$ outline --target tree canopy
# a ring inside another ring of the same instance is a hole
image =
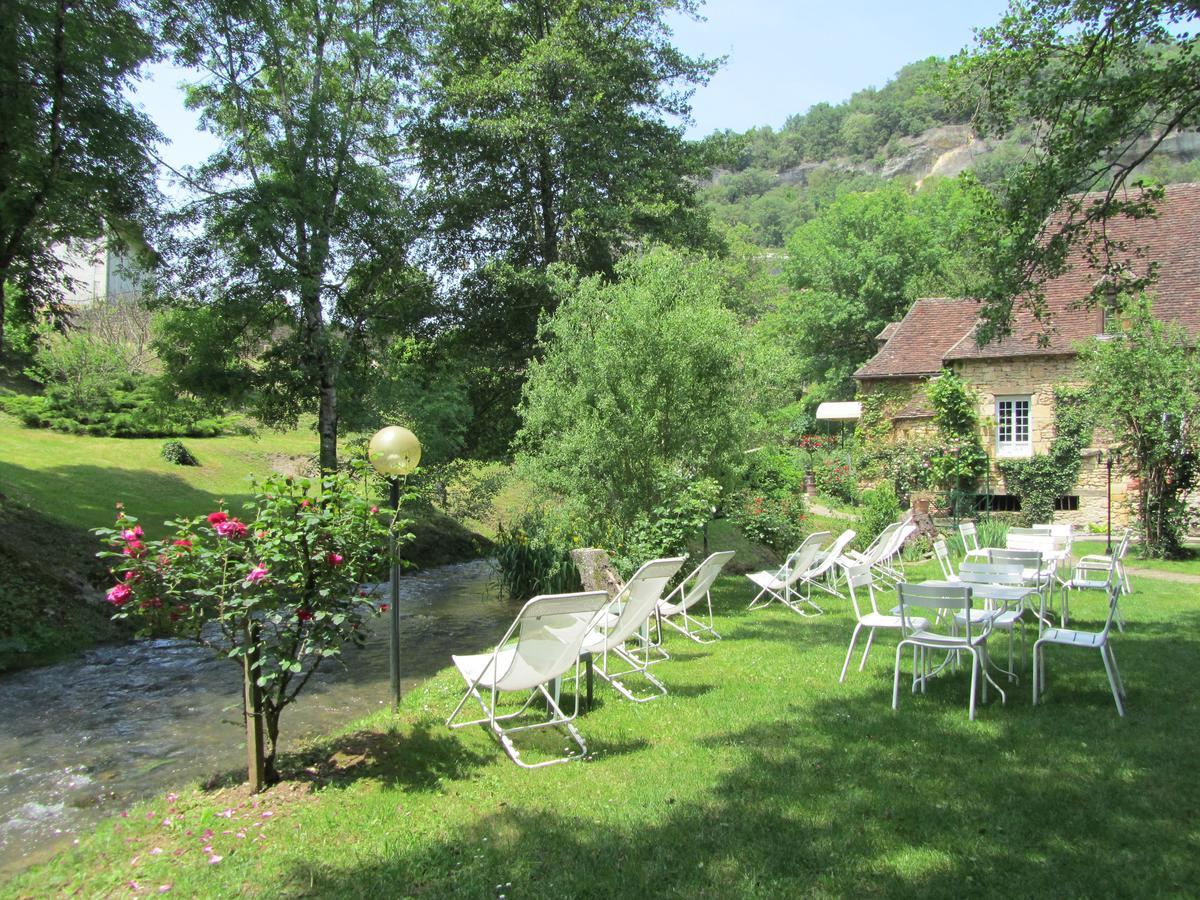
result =
[[[1037,313],[1043,312],[1038,286],[1061,272],[1070,249],[1082,240],[1104,275],[1099,289],[1113,283],[1128,292],[1145,287],[1145,280],[1131,277],[1124,250],[1108,241],[1101,223],[1118,215],[1144,216],[1151,213],[1158,192],[1130,190],[1138,170],[1167,135],[1200,124],[1200,64],[1195,27],[1200,5],[1193,0],[1156,0],[1134,3],[1087,0],[1014,0],[999,24],[980,30],[976,48],[957,57],[948,84],[949,95],[975,103],[974,126],[982,136],[1005,134],[1021,123],[1033,128],[1031,151],[1003,179],[1000,192],[1006,235],[993,256],[980,339],[985,340],[1007,333],[1013,301],[1019,297]]]
[[[336,466],[340,386],[354,376],[369,377],[369,349],[420,321],[429,288],[408,261],[415,228],[406,184],[406,92],[413,84],[415,15],[407,5],[380,0],[213,0],[204,4],[160,4],[161,30],[180,63],[203,70],[208,77],[188,89],[188,104],[200,111],[205,127],[221,139],[221,148],[189,178],[195,194],[177,218],[174,292],[183,308],[165,352],[176,373],[196,376],[186,387],[247,392],[256,399],[255,410],[267,424],[290,423],[303,411],[317,411],[322,469]],[[192,359],[224,360],[211,370],[194,368]]]

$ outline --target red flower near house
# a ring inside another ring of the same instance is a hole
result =
[[[207,515],[207,519],[210,524],[214,526],[226,522],[229,518],[228,514],[223,511],[216,511]]]

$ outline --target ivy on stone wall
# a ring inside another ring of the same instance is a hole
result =
[[[855,427],[855,444],[859,450],[856,468],[860,476],[870,480],[884,476],[893,424],[892,417],[912,396],[912,389],[888,385],[875,387],[868,392],[860,395],[861,415]]]
[[[934,421],[937,427],[940,443],[930,461],[930,483],[949,490],[968,489],[987,471],[988,457],[982,446],[977,396],[959,376],[946,368],[927,384],[926,393],[934,412]]]
[[[1055,499],[1070,493],[1076,484],[1082,464],[1081,452],[1090,444],[1094,428],[1085,388],[1060,386],[1055,388],[1054,439],[1047,453],[1034,455],[1027,459],[1006,459],[997,461],[997,468],[1004,478],[1008,492],[1021,497],[1021,519],[1026,525],[1053,520]]]

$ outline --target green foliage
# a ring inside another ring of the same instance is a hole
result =
[[[625,258],[618,267],[619,281],[610,284],[597,277],[561,282],[561,306],[544,324],[541,335],[544,358],[532,364],[520,410],[519,461],[534,483],[571,504],[588,527],[613,526],[619,533],[666,502],[676,486],[711,477],[726,485],[741,466],[752,412],[763,404],[761,386],[747,366],[748,337],[723,301],[736,291],[720,262],[659,247]]]
[[[186,466],[196,466],[200,464],[191,451],[179,440],[170,440],[163,444],[160,453],[165,460],[175,465]]]
[[[1150,303],[1145,298],[1131,306],[1127,327],[1104,339],[1095,339],[1083,349],[1082,360],[1098,421],[1110,431],[1120,454],[1119,467],[1138,478],[1137,514],[1142,530],[1143,555],[1176,557],[1184,553],[1183,540],[1190,525],[1186,497],[1200,482],[1200,358],[1191,347],[1186,332],[1177,325],[1164,323],[1154,317]]]
[[[1009,522],[994,514],[988,518],[976,521],[976,529],[978,545],[982,548],[1006,548]],[[965,548],[960,532],[955,529],[946,535],[948,549],[953,557],[958,558],[965,557]]]
[[[715,514],[721,495],[721,486],[714,478],[702,478],[694,480],[673,479],[658,492],[663,499],[654,509],[639,513],[628,529],[601,543],[615,548],[613,555],[614,564],[624,577],[629,577],[646,561],[659,557],[686,555],[688,543],[698,537]]]
[[[864,547],[875,539],[883,530],[888,525],[899,520],[901,513],[901,507],[895,491],[889,481],[883,481],[874,487],[863,491],[861,497],[861,507],[857,521],[856,530],[858,540]]]
[[[823,457],[814,462],[812,470],[818,491],[845,503],[854,503],[858,501],[859,493],[855,477],[848,464],[834,457]]]
[[[955,58],[946,87],[953,101],[975,100],[974,128],[982,137],[1004,135],[1031,122],[1033,133],[1029,149],[1005,175],[999,193],[1005,236],[994,245],[983,310],[986,326],[979,335],[985,340],[1008,332],[1014,297],[1022,297],[1036,311],[1042,307],[1041,283],[1061,272],[1072,246],[1079,245],[1103,266],[1105,276],[1130,291],[1146,287],[1146,266],[1126,266],[1134,247],[1117,247],[1100,224],[1120,215],[1145,216],[1159,194],[1123,190],[1154,147],[1166,136],[1200,123],[1200,38],[1193,27],[1196,2],[1097,3],[1092,0],[1045,0],[1036,3],[1014,4],[997,25],[979,30],[976,49]],[[1097,278],[1097,291],[1104,291],[1106,280]],[[1049,230],[1043,224],[1057,213]]]
[[[876,353],[874,338],[887,323],[901,319],[918,296],[972,296],[983,267],[978,243],[989,231],[989,217],[978,187],[960,181],[934,180],[916,193],[894,183],[869,193],[847,195],[832,203],[822,214],[796,231],[788,243],[787,276],[797,294],[773,313],[772,331],[801,362],[806,405],[812,407],[824,400],[848,399],[854,395],[853,372]]]
[[[905,499],[914,491],[930,487],[934,460],[940,455],[940,443],[937,439],[921,438],[911,438],[878,448],[878,456],[881,472],[890,482],[897,495]]]
[[[297,697],[313,673],[348,646],[361,646],[366,639],[362,625],[375,609],[358,597],[359,584],[376,579],[386,561],[387,527],[372,506],[366,463],[358,463],[348,472],[329,475],[318,484],[277,475],[258,483],[244,523],[224,510],[168,523],[173,532],[160,540],[148,540],[134,517],[120,509],[115,527],[93,530],[109,548],[100,555],[109,560],[117,582],[106,595],[115,608],[114,618],[134,621],[142,634],[178,634],[207,645],[241,666],[248,655],[253,661],[253,676],[263,692],[263,712],[269,746],[264,756],[269,780],[275,780],[274,763],[281,712]],[[391,527],[402,532],[406,522],[391,522]]]
[[[499,525],[495,546],[497,574],[502,590],[508,597],[524,601],[540,594],[568,592],[580,588],[578,572],[569,556],[569,550],[584,545],[580,534],[559,510],[547,511],[541,508],[534,508],[525,512],[511,526]]]
[[[1095,412],[1085,390],[1058,385],[1054,390],[1055,406],[1055,436],[1048,453],[1035,455],[1027,459],[1000,459],[996,467],[1004,477],[1009,493],[1021,496],[1021,521],[1025,526],[1053,521],[1055,499],[1071,492],[1075,485],[1082,465],[1081,453],[1091,442]]]
[[[0,146],[0,334],[0,349],[4,342],[4,328],[10,321],[29,322],[62,317],[63,265],[53,248],[74,238],[95,237],[114,230],[136,245],[141,223],[145,223],[156,192],[152,147],[161,137],[149,118],[130,103],[131,89],[141,66],[155,55],[154,43],[143,27],[135,4],[124,0],[91,0],[85,3],[47,3],[40,0],[7,0],[0,21],[0,120],[4,125]],[[6,294],[12,285],[20,289],[10,297]]]
[[[207,76],[188,87],[188,103],[219,142],[218,150],[188,179],[195,191],[173,221],[176,235],[164,293],[186,318],[198,318],[206,327],[194,331],[178,327],[179,346],[163,349],[163,360],[173,378],[193,375],[188,390],[218,397],[226,387],[253,398],[255,415],[269,425],[293,425],[302,413],[317,413],[321,468],[329,472],[336,466],[340,393],[365,396],[379,352],[393,335],[408,333],[427,316],[429,284],[409,261],[409,248],[422,221],[413,209],[406,137],[412,114],[405,105],[414,86],[414,11],[410,4],[322,0],[302,5],[276,0],[248,3],[230,0],[198,5],[155,0],[151,4],[177,63]],[[215,367],[216,379],[189,363],[189,357],[211,358],[221,352],[233,361]]]
[[[940,439],[929,461],[929,483],[948,489],[968,488],[987,471],[989,460],[981,442],[978,409],[978,399],[962,379],[949,370],[943,369],[939,375],[928,382],[926,392],[934,411],[934,419]]]
[[[781,555],[789,553],[800,544],[806,531],[805,524],[806,516],[803,496],[798,494],[781,496],[769,493],[759,493],[751,489],[737,492],[726,505],[726,515],[739,529],[746,538],[768,547]]]

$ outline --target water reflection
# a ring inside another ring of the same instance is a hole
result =
[[[162,793],[219,771],[244,765],[238,670],[231,662],[214,658],[211,652],[186,642],[156,640],[94,650],[74,661],[0,678],[0,871],[14,871],[70,842],[78,831],[142,798]],[[516,609],[497,595],[488,561],[472,561],[403,577],[401,595],[402,667],[406,689],[449,664],[449,653],[482,648],[502,635]],[[389,702],[387,619],[379,619],[364,650],[348,649],[344,663],[316,676],[295,704],[283,713],[282,750],[305,738],[327,732]]]

